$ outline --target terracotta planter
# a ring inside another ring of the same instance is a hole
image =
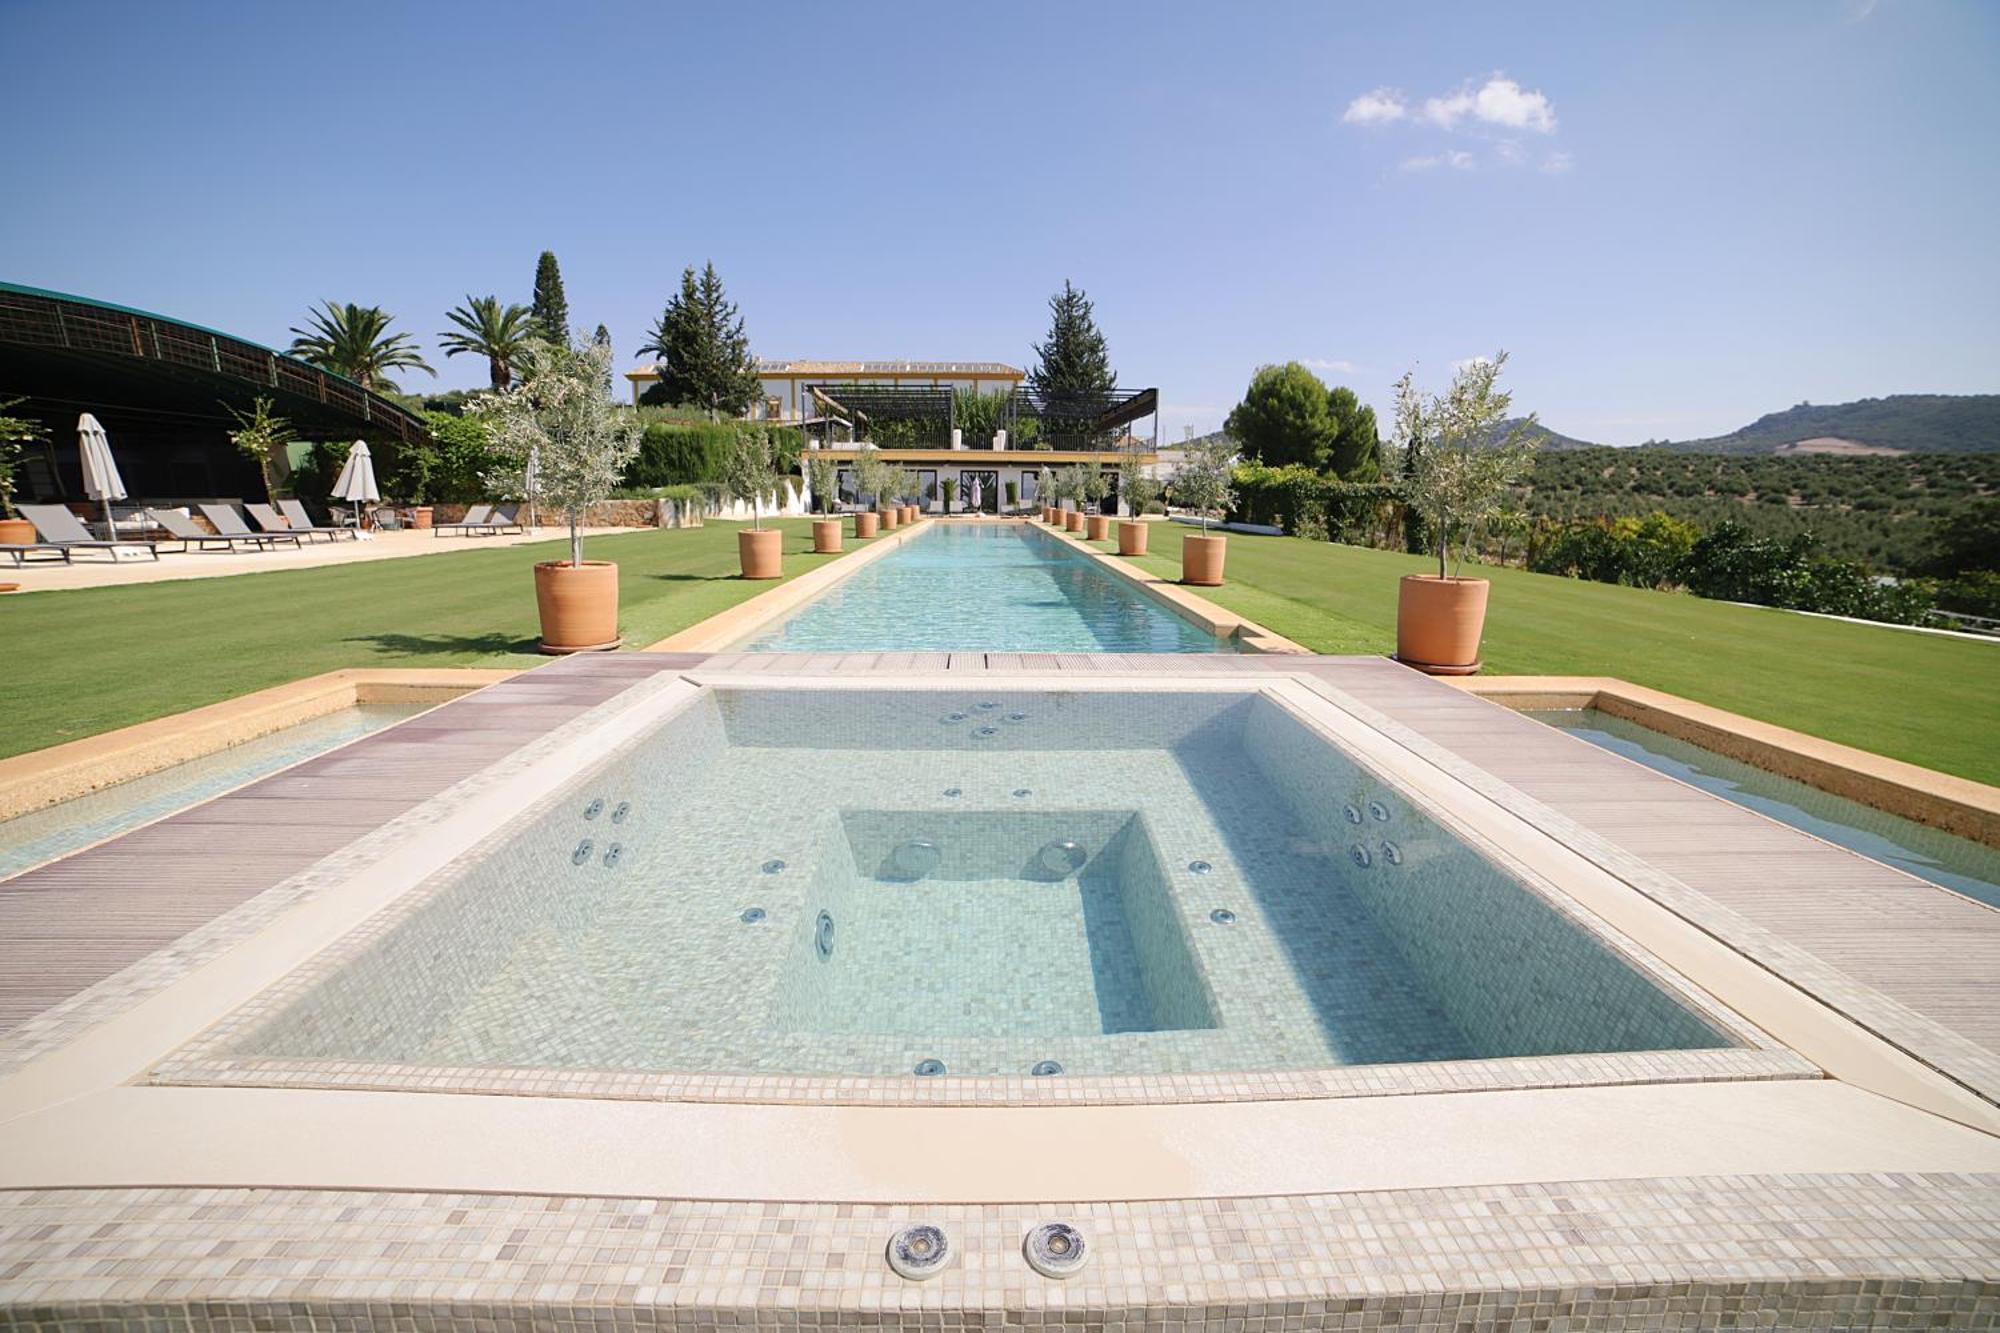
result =
[[[901,521],[901,509],[892,507],[878,511],[881,525],[884,530],[892,530],[898,527]]]
[[[1110,519],[1105,514],[1089,515],[1086,520],[1087,539],[1091,541],[1100,541],[1108,539]]]
[[[1490,586],[1487,579],[1407,575],[1399,581],[1396,660],[1425,672],[1442,675],[1470,675],[1480,670],[1479,650]]]
[[[1226,536],[1190,534],[1183,537],[1182,551],[1183,583],[1198,586],[1218,586],[1223,583],[1226,557]]]
[[[1146,555],[1148,548],[1148,525],[1138,521],[1124,521],[1119,524],[1119,554],[1125,556]]]
[[[419,506],[411,509],[411,521],[413,529],[428,530],[433,526],[434,509],[429,506]]]
[[[541,629],[540,651],[551,654],[611,649],[618,646],[618,569],[614,562],[588,561],[577,567],[565,561],[538,562],[533,569]]]
[[[879,524],[879,516],[871,511],[861,511],[854,515],[856,539],[872,538],[877,535]]]
[[[903,508],[903,523],[913,523],[917,521],[920,513],[920,507],[916,505],[908,505]]]
[[[776,579],[782,576],[782,531],[775,529],[743,529],[738,532],[739,555],[742,578],[754,580]]]
[[[11,518],[0,518],[0,545],[18,545],[31,544],[37,540],[37,533],[32,523],[25,519]]]
[[[836,518],[816,519],[812,525],[815,553],[839,553],[842,549],[842,534],[840,521]]]

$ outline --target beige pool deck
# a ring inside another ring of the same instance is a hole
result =
[[[214,801],[0,884],[0,1322],[4,1328],[558,1329],[1101,1326],[1247,1331],[1306,1328],[1993,1327],[2000,1319],[2000,913],[1761,818],[1473,695],[1382,660],[1306,655],[752,654],[662,651],[569,658],[514,676]],[[1455,811],[1470,835],[1676,974],[1754,1036],[1736,1062],[1442,1072],[1435,1066],[1376,1066],[1368,1086],[1338,1078],[1264,1085],[1248,1075],[1134,1089],[972,1087],[978,1080],[853,1079],[826,1086],[711,1077],[711,1085],[384,1089],[363,1070],[258,1086],[164,1079],[174,1054],[447,863],[505,812],[593,762],[607,737],[711,685],[793,688],[1256,688],[1280,698],[1401,785]],[[914,1220],[943,1226],[958,1256],[940,1277],[912,1283],[883,1262],[890,1233]],[[1091,1248],[1088,1265],[1067,1282],[1038,1276],[1021,1258],[1023,1233],[1048,1219],[1074,1222]]]

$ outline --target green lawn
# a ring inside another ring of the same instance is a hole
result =
[[[1603,675],[1617,677],[1888,756],[1989,783],[2000,783],[2000,643],[1974,642],[1892,628],[1856,625],[1779,611],[1491,567],[1476,568],[1493,583],[1483,654],[1488,674]],[[1203,595],[1323,654],[1393,652],[1397,578],[1427,568],[1421,557],[1320,542],[1230,533],[1226,584]],[[1150,539],[1156,553],[1132,562],[1163,578],[1179,579],[1179,529],[1155,524]],[[1115,552],[1115,540],[1095,546]]]
[[[535,652],[537,621],[531,565],[567,554],[566,541],[466,550],[477,539],[440,538],[440,555],[350,565],[105,588],[14,594],[0,601],[0,633],[8,661],[0,680],[0,755],[20,753],[199,706],[333,669],[362,666],[528,666],[549,660]],[[714,523],[698,529],[638,532],[587,539],[586,556],[620,563],[621,630],[630,646],[645,646],[775,585],[744,582],[737,574],[737,524]],[[808,520],[782,520],[787,579],[840,556],[813,556]],[[846,550],[862,546],[848,533]]]

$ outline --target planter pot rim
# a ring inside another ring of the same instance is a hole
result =
[[[538,561],[534,567],[537,569],[576,568],[592,568],[615,567],[617,562],[605,560],[585,560],[579,565],[573,564],[570,560]]]
[[[1406,581],[1416,581],[1434,584],[1454,584],[1465,585],[1490,583],[1489,579],[1479,576],[1440,576],[1424,574],[1406,574],[1401,578]]]

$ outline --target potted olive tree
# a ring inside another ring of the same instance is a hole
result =
[[[885,474],[890,470],[871,448],[862,454],[855,462],[853,469],[858,501],[865,497],[873,509],[857,509],[855,516],[855,537],[863,539],[876,536],[883,518],[882,492],[886,485]]]
[[[725,458],[723,485],[729,495],[751,506],[752,526],[738,531],[739,559],[742,578],[754,580],[774,579],[782,576],[782,531],[761,528],[761,510],[764,497],[772,492],[777,483],[774,446],[768,431],[763,425],[744,423],[737,427]]]
[[[1052,471],[1047,465],[1043,465],[1037,472],[1037,497],[1040,504],[1042,521],[1051,524],[1060,523],[1056,480]]]
[[[1067,501],[1070,507],[1061,510],[1059,523],[1066,531],[1079,532],[1083,530],[1083,508],[1085,493],[1084,469],[1079,464],[1070,464],[1058,473],[1056,488],[1059,501]]]
[[[0,402],[0,544],[18,545],[32,543],[38,538],[32,523],[17,516],[13,504],[21,443],[41,438],[44,428],[36,421],[6,414],[25,399],[16,398]]]
[[[838,480],[837,468],[831,459],[816,455],[808,460],[806,466],[807,484],[819,503],[823,515],[812,522],[815,553],[839,553],[842,549],[841,523],[836,512]]]
[[[1081,484],[1083,496],[1095,512],[1089,513],[1085,520],[1087,540],[1098,541],[1107,539],[1109,534],[1109,517],[1104,511],[1104,501],[1111,492],[1110,479],[1100,466],[1093,464],[1083,465]]]
[[[1146,473],[1137,450],[1127,450],[1119,465],[1119,491],[1129,511],[1129,517],[1120,522],[1118,532],[1119,554],[1125,556],[1145,555],[1148,547],[1148,529],[1143,517],[1146,508],[1159,493],[1158,483]]]
[[[1174,475],[1174,492],[1179,503],[1200,516],[1202,532],[1183,536],[1182,545],[1183,583],[1199,586],[1219,586],[1223,581],[1226,558],[1226,537],[1207,530],[1211,516],[1220,518],[1233,501],[1232,470],[1237,448],[1235,441],[1223,434],[1189,445],[1185,459]]]
[[[897,493],[900,503],[900,518],[903,523],[914,523],[919,518],[920,506],[915,501],[921,490],[920,481],[916,474],[907,467],[900,467],[896,470],[898,474]]]
[[[505,495],[526,493],[533,458],[534,489],[541,503],[565,514],[569,528],[570,559],[540,562],[534,568],[543,652],[560,653],[615,648],[618,644],[618,569],[611,561],[584,561],[581,530],[587,508],[610,497],[625,464],[637,453],[642,429],[635,413],[614,403],[603,391],[610,361],[609,348],[595,344],[580,348],[552,343],[539,344],[514,388],[479,395],[471,413],[485,428],[496,469],[486,480]]]
[[[1431,674],[1468,675],[1480,669],[1479,650],[1489,590],[1487,579],[1460,577],[1448,567],[1452,538],[1497,514],[1533,462],[1532,414],[1504,431],[1512,396],[1495,387],[1508,355],[1504,352],[1460,366],[1444,396],[1423,395],[1407,372],[1397,383],[1395,435],[1390,444],[1390,461],[1406,503],[1421,516],[1438,563],[1438,574],[1404,575],[1399,586],[1396,659]]]

